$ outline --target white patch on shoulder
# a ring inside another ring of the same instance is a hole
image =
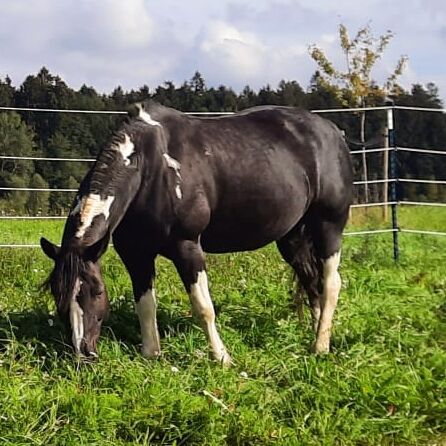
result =
[[[181,170],[181,164],[175,159],[168,154],[164,152],[163,156],[167,163],[168,167],[174,169],[176,174],[179,179],[181,179],[180,168]]]
[[[113,149],[116,150],[121,153],[122,157],[123,157],[124,163],[127,167],[131,162],[129,158],[131,156],[130,155],[134,153],[134,144],[131,140],[129,135],[125,134],[124,135],[124,142],[122,143],[117,143],[112,146]]]
[[[86,231],[91,225],[92,222],[95,217],[102,214],[106,220],[109,218],[111,206],[115,198],[114,196],[109,196],[102,200],[99,194],[91,194],[82,198],[80,204],[76,205],[73,211],[79,207],[80,216],[80,220],[81,224],[77,230],[75,236],[79,238],[83,237]]]
[[[142,104],[136,104],[136,106],[138,110],[138,117],[148,124],[153,126],[157,126],[162,127],[162,125],[157,121],[152,119],[152,118],[149,113],[146,112],[143,107]]]
[[[182,199],[181,181],[181,176],[180,172],[181,166],[180,162],[175,159],[168,154],[164,152],[163,156],[166,162],[168,167],[173,169],[174,170],[176,175],[176,179],[175,192],[178,199]]]
[[[74,347],[77,354],[79,354],[81,345],[84,335],[83,311],[77,300],[78,293],[79,294],[82,282],[77,278],[75,285],[72,296],[70,304],[70,321],[72,332],[72,342]]]

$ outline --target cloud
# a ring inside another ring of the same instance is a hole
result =
[[[258,88],[268,83],[276,85],[283,78],[292,78],[297,71],[299,63],[303,63],[300,59],[307,54],[306,47],[297,43],[285,46],[278,44],[272,44],[254,32],[243,30],[223,21],[209,23],[197,40],[196,51],[199,52],[200,68],[206,78],[215,84],[223,84],[229,82],[232,87],[239,90],[248,84],[253,87]]]
[[[0,0],[0,78],[9,73],[15,84],[22,82],[25,75],[35,72],[44,64],[75,88],[86,82],[100,91],[109,92],[119,84],[125,89],[138,88],[144,84],[154,87],[169,79],[178,84],[191,77],[195,70],[200,70],[209,86],[224,84],[238,90],[248,83],[256,89],[268,83],[274,86],[282,79],[295,79],[305,88],[317,67],[308,55],[307,47],[314,42],[325,49],[329,58],[343,68],[344,60],[339,48],[337,33],[339,23],[344,23],[352,33],[369,22],[374,33],[380,35],[390,28],[396,33],[377,69],[378,80],[390,72],[401,54],[409,54],[411,71],[403,79],[407,88],[413,80],[424,83],[433,80],[440,84],[443,95],[446,60],[443,56],[446,39],[446,2],[413,0],[370,0],[365,3],[352,0],[319,0],[315,2],[300,0],[222,0],[218,2],[166,0],[155,2],[146,0]]]
[[[155,27],[144,0],[132,0],[123,2],[122,0],[102,0],[95,2],[87,0],[70,0],[71,6],[67,8],[65,1],[63,7],[76,12],[75,21],[66,29],[59,29],[62,40],[61,47],[72,47],[88,52],[113,52],[125,50],[134,50],[147,48],[150,44],[153,36]]]
[[[71,85],[78,87],[85,82],[101,90],[110,90],[118,85],[132,86],[136,88],[143,84],[157,81],[173,67],[169,59],[158,57],[155,64],[152,58],[158,54],[156,45],[160,31],[152,19],[146,0],[101,0],[92,2],[88,0],[66,0],[62,3],[51,0],[15,0],[4,5],[0,19],[0,53],[2,57],[2,77],[6,74],[24,76],[38,70],[44,64],[52,71],[60,75]],[[16,32],[19,24],[21,32]]]
[[[236,28],[223,22],[212,22],[207,28],[203,37],[199,45],[203,60],[208,70],[213,68],[226,76],[230,76],[234,81],[238,78],[252,79],[259,71],[263,70],[263,62],[267,48],[258,40],[254,34],[237,30]]]

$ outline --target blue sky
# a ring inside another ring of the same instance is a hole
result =
[[[440,0],[225,0],[124,0],[0,0],[0,78],[10,75],[15,85],[20,85],[28,74],[35,73],[44,65],[53,73],[60,75],[71,87],[78,88],[85,83],[106,94],[119,84],[125,89],[136,89],[145,84],[152,88],[167,80],[180,84],[199,69],[209,86],[227,85],[238,91],[248,84],[256,89],[268,83],[275,87],[281,79],[297,80],[305,89],[316,66],[308,54],[308,45],[317,43],[342,70],[345,62],[340,52],[337,31],[342,21],[352,33],[369,22],[374,34],[379,35],[390,29],[396,34],[373,74],[376,81],[382,81],[392,70],[400,55],[407,54],[410,61],[400,83],[407,88],[414,83],[435,82],[440,89],[441,98],[446,98],[446,0]]]

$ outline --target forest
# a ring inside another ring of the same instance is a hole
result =
[[[123,119],[125,115],[2,111],[0,117],[0,215],[64,215],[70,207],[74,194],[48,191],[11,191],[6,188],[55,189],[76,189],[90,165],[84,162],[48,162],[36,160],[21,160],[5,158],[12,157],[94,158]],[[89,110],[126,110],[129,104],[148,99],[184,111],[207,112],[236,111],[255,106],[270,104],[300,107],[311,110],[343,107],[342,97],[348,96],[349,92],[337,89],[320,81],[320,74],[316,72],[305,89],[296,80],[283,80],[275,87],[267,85],[256,91],[248,85],[239,93],[225,86],[208,87],[202,75],[198,72],[178,86],[169,80],[154,88],[144,85],[137,90],[125,91],[118,85],[110,94],[99,94],[93,87],[84,85],[78,90],[69,87],[60,76],[51,73],[43,66],[37,74],[28,76],[20,86],[15,87],[9,77],[0,80],[0,107],[13,107]],[[430,113],[415,111],[395,110],[395,124],[396,144],[402,147],[412,147],[446,151],[446,117],[444,113]],[[398,152],[398,177],[430,180],[446,180],[446,156]],[[426,85],[414,84],[409,91],[399,86],[393,88],[391,96],[386,98],[377,92],[369,96],[368,106],[380,106],[390,99],[397,105],[436,108],[443,108],[437,87],[432,82]],[[400,184],[398,186],[398,198],[402,199],[446,202],[446,186],[434,184]],[[383,146],[386,116],[384,111],[367,112],[364,146],[366,150]],[[344,131],[351,150],[358,150],[363,145],[359,143],[360,124],[357,113],[325,114]],[[367,156],[367,179],[383,179],[383,153],[378,153]],[[379,200],[383,192],[383,185],[373,185],[368,192],[367,201]],[[357,181],[364,178],[364,168],[357,156],[354,160]],[[358,186],[355,201],[364,202],[364,186]]]

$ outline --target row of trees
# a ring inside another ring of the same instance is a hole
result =
[[[184,111],[235,111],[258,105],[271,104],[295,106],[313,109],[344,107],[352,92],[345,86],[338,86],[328,82],[323,72],[316,72],[305,91],[297,81],[281,81],[277,87],[266,86],[257,91],[247,86],[239,94],[227,87],[207,87],[203,76],[198,72],[188,81],[179,86],[166,82],[152,90],[147,86],[126,92],[119,86],[110,94],[100,94],[90,87],[84,85],[78,90],[71,89],[60,77],[43,68],[35,75],[31,75],[16,89],[9,78],[0,79],[0,106],[64,109],[107,110],[123,110],[131,103],[151,98],[163,104]],[[105,115],[23,112],[1,112],[0,117],[0,156],[76,158],[94,158],[123,118],[119,115]],[[35,188],[76,188],[88,169],[88,164],[79,162],[45,162],[0,158],[0,188],[24,187]],[[442,114],[396,111],[396,132],[399,146],[444,149],[446,138],[446,117]],[[0,190],[0,212],[10,214],[64,213],[71,203],[72,195],[60,192],[40,192]],[[369,112],[365,127],[361,130],[363,123],[355,114],[344,113],[327,116],[345,130],[353,149],[363,146],[372,147],[382,146],[385,117],[382,112]],[[443,179],[446,169],[445,156],[416,156],[412,154],[399,154],[403,176],[430,179]],[[443,107],[434,83],[426,86],[414,85],[409,92],[395,84],[390,95],[396,104],[435,108]],[[446,192],[439,187],[418,185],[399,190],[402,195],[411,199],[426,197],[431,200],[446,199]],[[369,156],[367,168],[369,179],[382,177],[382,156]],[[374,89],[367,96],[367,105],[383,106],[385,98]],[[358,159],[355,163],[359,179],[364,167]],[[371,189],[370,200],[381,191]]]

